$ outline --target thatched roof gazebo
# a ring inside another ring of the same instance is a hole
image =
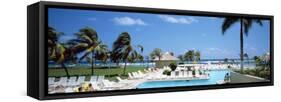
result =
[[[180,60],[179,59],[171,54],[172,53],[167,52],[161,55],[163,56],[161,56],[160,61],[158,58],[154,58],[153,61],[155,61],[156,67],[157,68],[163,68],[165,66],[169,66],[170,63],[178,63],[176,62]]]

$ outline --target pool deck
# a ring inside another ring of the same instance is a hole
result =
[[[242,74],[234,72],[231,72],[231,77],[230,78],[231,82],[229,83],[243,83],[258,82],[263,82],[268,81],[268,80],[261,78],[253,76],[247,75]]]

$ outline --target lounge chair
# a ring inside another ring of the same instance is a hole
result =
[[[48,80],[48,85],[52,85],[55,84],[55,77],[49,77]]]
[[[97,76],[91,76],[90,81],[90,83],[97,82]]]
[[[67,85],[68,78],[66,77],[61,77],[58,83],[56,84],[59,85],[63,85],[63,86]]]
[[[98,76],[97,82],[102,82],[104,80],[104,76]]]
[[[139,70],[138,72],[140,76],[141,75],[143,78],[145,75],[143,72]]]
[[[110,81],[105,79],[106,80],[102,80],[103,89],[104,88],[108,90],[119,89],[123,87],[125,85],[121,84],[120,84],[113,82]]]
[[[99,85],[97,84],[99,83],[91,83],[93,88],[96,90],[100,90],[101,89]]]
[[[135,78],[140,78],[141,77],[137,72],[133,72],[134,79]]]
[[[195,77],[201,78],[200,77],[199,70],[196,70],[195,73]]]
[[[76,82],[77,78],[75,77],[70,77],[68,81],[67,85],[74,86],[76,85],[77,81]]]
[[[136,79],[137,77],[136,73],[134,72],[131,73],[133,79]]]
[[[85,76],[79,76],[77,82],[78,85],[85,82]]]
[[[184,71],[180,71],[181,77],[182,78],[186,77],[185,76],[185,75]]]
[[[65,89],[66,94],[67,93],[70,93],[74,92],[73,88],[69,87]]]
[[[193,75],[192,71],[188,71],[188,77],[193,77]]]
[[[133,73],[128,73],[128,75],[130,79],[134,79],[133,75],[131,74]]]
[[[184,77],[187,78],[188,76],[188,71],[186,70],[184,70]]]
[[[115,78],[120,82],[125,80],[121,79],[119,76]]]
[[[171,78],[175,78],[176,76],[176,75],[175,71],[171,71]]]
[[[134,80],[123,79],[118,76],[116,78],[118,81],[118,83],[124,83],[129,84],[127,83],[132,83]]]

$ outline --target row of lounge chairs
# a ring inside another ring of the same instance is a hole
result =
[[[171,73],[171,77],[201,77],[200,73],[198,72],[200,71],[195,71],[195,75],[193,75],[192,71],[188,71],[186,70],[184,71],[172,71]],[[177,73],[179,74],[176,74]]]
[[[140,71],[128,73],[129,79],[135,79],[142,78],[146,76],[146,74],[145,74],[139,70]]]
[[[64,77],[60,77],[58,82],[57,80],[56,82],[55,77],[49,77],[48,80],[48,85],[55,85],[70,86],[76,86],[82,84],[80,83],[85,83],[85,78],[87,77],[83,76],[80,76],[76,77],[69,77],[71,78]],[[90,81],[88,82],[92,83],[95,82],[99,82],[103,80],[104,78],[104,76],[91,76]]]

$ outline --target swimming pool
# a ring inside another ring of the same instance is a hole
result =
[[[217,84],[215,83],[219,80],[224,80],[225,75],[226,73],[230,73],[230,71],[228,70],[218,70],[214,71],[209,71],[210,75],[209,79],[203,80],[192,80],[188,81],[184,80],[178,81],[156,81],[146,82],[141,84],[136,87],[139,89],[149,88],[153,88],[170,87],[184,86],[188,86],[205,85],[210,85]]]

